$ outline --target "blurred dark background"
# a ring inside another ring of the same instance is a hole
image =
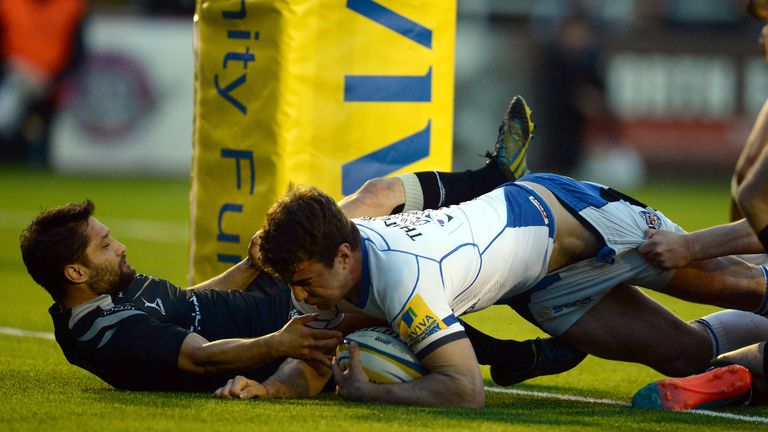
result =
[[[650,176],[729,176],[755,116],[768,95],[768,74],[757,41],[761,25],[745,16],[737,0],[458,0],[455,106],[454,170],[477,167],[481,154],[492,148],[500,120],[512,95],[523,94],[533,108],[537,127],[530,157],[530,168],[569,174],[626,187],[640,184]],[[38,76],[14,60],[7,43],[9,32],[25,31],[19,23],[0,20],[3,60],[0,90],[0,126],[11,124],[0,131],[0,161],[8,163],[50,167],[59,172],[159,175],[182,177],[190,175],[193,56],[192,22],[194,0],[0,0],[0,5],[21,1],[65,8],[81,2],[86,11],[72,18],[72,27],[48,31],[50,37],[67,38],[65,63]],[[52,27],[42,21],[29,23],[26,30]],[[151,151],[154,157],[147,163],[146,154]]]

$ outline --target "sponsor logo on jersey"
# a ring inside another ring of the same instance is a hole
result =
[[[556,305],[539,309],[538,314],[539,318],[544,321],[548,320],[555,316],[567,311],[568,309],[575,308],[587,305],[593,302],[592,296],[558,305]]]
[[[201,330],[201,326],[200,324],[201,318],[201,314],[199,305],[195,295],[194,294],[190,297],[189,301],[193,304],[194,308],[194,312],[192,314],[194,321],[192,325],[190,326],[189,330],[193,332],[197,332]]]
[[[644,220],[649,229],[660,229],[662,225],[662,221],[660,219],[656,214],[646,210],[643,210],[638,213]]]
[[[443,227],[454,219],[454,217],[448,214],[436,211],[426,213],[426,217],[434,221]]]
[[[118,305],[112,305],[108,308],[103,310],[102,309],[101,316],[105,316],[119,312],[129,310],[136,310],[138,309],[134,306],[130,304],[120,304]]]
[[[399,319],[399,331],[400,335],[410,347],[416,345],[435,333],[447,327],[427,305],[419,294],[415,294],[409,301]]]
[[[140,298],[144,301],[144,306],[153,308],[161,312],[161,314],[165,315],[166,313],[162,302],[160,298],[156,298],[154,302],[149,302],[145,299],[142,297]]]
[[[425,213],[426,217],[435,223],[437,223],[446,233],[451,234],[455,232],[463,226],[462,219],[455,217],[447,213],[440,210],[426,210]]]

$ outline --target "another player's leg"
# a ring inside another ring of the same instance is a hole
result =
[[[640,389],[632,398],[632,405],[639,408],[678,409],[709,408],[732,406],[740,406],[748,403],[752,405],[761,405],[768,402],[768,383],[766,379],[766,369],[768,365],[765,342],[761,342],[723,354],[712,362],[713,368],[705,373],[684,378],[667,378],[649,384]]]
[[[750,312],[734,310],[722,310],[692,321],[691,324],[700,327],[709,334],[713,348],[713,357],[717,357],[763,341],[768,337],[768,318]]]
[[[515,368],[505,362],[498,361],[491,364],[490,373],[493,380],[496,384],[503,386],[510,386],[536,377],[563,373],[574,368],[583,361],[587,354],[556,338],[548,337],[525,341],[533,353],[533,359],[525,368]]]
[[[497,162],[507,167],[515,178],[524,177],[529,171],[527,164],[527,151],[529,143],[532,139],[535,126],[531,118],[532,112],[524,99],[519,95],[512,98],[500,126],[494,153],[489,155],[489,163]]]
[[[684,378],[673,378],[663,379],[646,385],[636,393],[632,400],[633,406],[641,408],[678,409],[708,408],[743,405],[748,400],[764,403],[768,392],[765,374],[766,361],[765,352],[765,343],[761,342],[768,333],[768,319],[751,313],[733,310],[715,312],[692,322],[704,327],[710,335],[716,350],[715,354],[725,352],[712,362],[713,369],[705,373]],[[749,382],[753,385],[750,391]]]
[[[635,287],[624,284],[620,284],[609,292],[562,334],[559,339],[585,352],[606,359],[642,363],[668,376],[686,376],[702,372],[708,368],[713,352],[711,339],[702,327],[685,322]]]
[[[473,346],[479,363],[485,365],[490,365],[491,377],[496,384],[504,386],[510,386],[536,377],[563,373],[575,367],[586,357],[587,354],[553,338],[538,338],[520,342],[512,340],[506,340],[498,339],[483,333],[466,323],[462,321],[465,331]]]
[[[534,124],[531,118],[531,110],[521,96],[516,96],[512,99],[499,127],[499,132],[493,153],[489,152],[485,156],[489,159],[483,168],[456,173],[435,172],[420,172],[401,176],[405,190],[405,202],[403,208],[396,210],[405,211],[438,208],[467,201],[492,190],[504,183],[516,180],[528,173],[527,158],[527,149],[533,137]]]
[[[741,211],[750,224],[752,228],[758,236],[764,247],[768,252],[768,145],[764,145],[761,152],[755,161],[743,182],[738,189],[735,198]],[[768,135],[764,139],[763,145],[768,141]]]
[[[416,210],[435,209],[471,200],[511,180],[508,171],[501,165],[489,164],[477,170],[454,173],[432,171],[409,173],[392,178],[376,178],[368,181],[359,189],[338,203],[349,218],[368,216],[374,217]]]
[[[740,406],[749,402],[751,395],[752,376],[747,368],[733,364],[726,366],[714,368],[701,374],[683,378],[669,378],[656,381],[645,386],[636,392],[632,399],[632,406],[637,408],[678,410],[699,409],[709,409],[730,406]]]
[[[758,343],[729,352],[719,356],[717,361],[741,365],[747,368],[751,372],[752,378],[752,387],[753,391],[752,400],[753,404],[758,404],[763,405],[768,404],[768,343],[764,342]]]
[[[766,101],[757,117],[747,140],[746,144],[739,157],[731,180],[731,194],[732,198],[731,207],[731,220],[735,221],[744,217],[744,216],[737,203],[740,188],[742,184],[748,177],[750,170],[756,165],[761,153],[764,153],[768,142],[768,101]]]
[[[514,96],[502,121],[494,152],[487,154],[488,161],[482,168],[455,173],[435,171],[409,173],[392,178],[377,178],[370,180],[354,193],[343,199],[339,204],[349,217],[372,216],[379,216],[413,210],[433,209],[456,204],[473,199],[523,175],[527,174],[527,149],[532,137],[534,125],[531,119],[531,111],[521,96]]]

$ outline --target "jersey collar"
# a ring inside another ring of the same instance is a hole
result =
[[[369,254],[367,248],[368,239],[361,234],[361,239],[360,243],[361,253],[361,274],[359,284],[359,292],[358,301],[354,301],[353,299],[346,299],[352,304],[362,309],[364,308],[367,303],[369,296],[371,287]]]

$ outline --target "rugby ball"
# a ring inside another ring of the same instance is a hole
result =
[[[338,345],[336,352],[337,362],[344,371],[349,365],[349,344],[354,341],[358,344],[362,368],[371,381],[381,384],[401,383],[410,381],[429,373],[406,344],[400,340],[396,332],[389,328],[381,327],[371,327],[362,329],[347,335],[342,343]]]

